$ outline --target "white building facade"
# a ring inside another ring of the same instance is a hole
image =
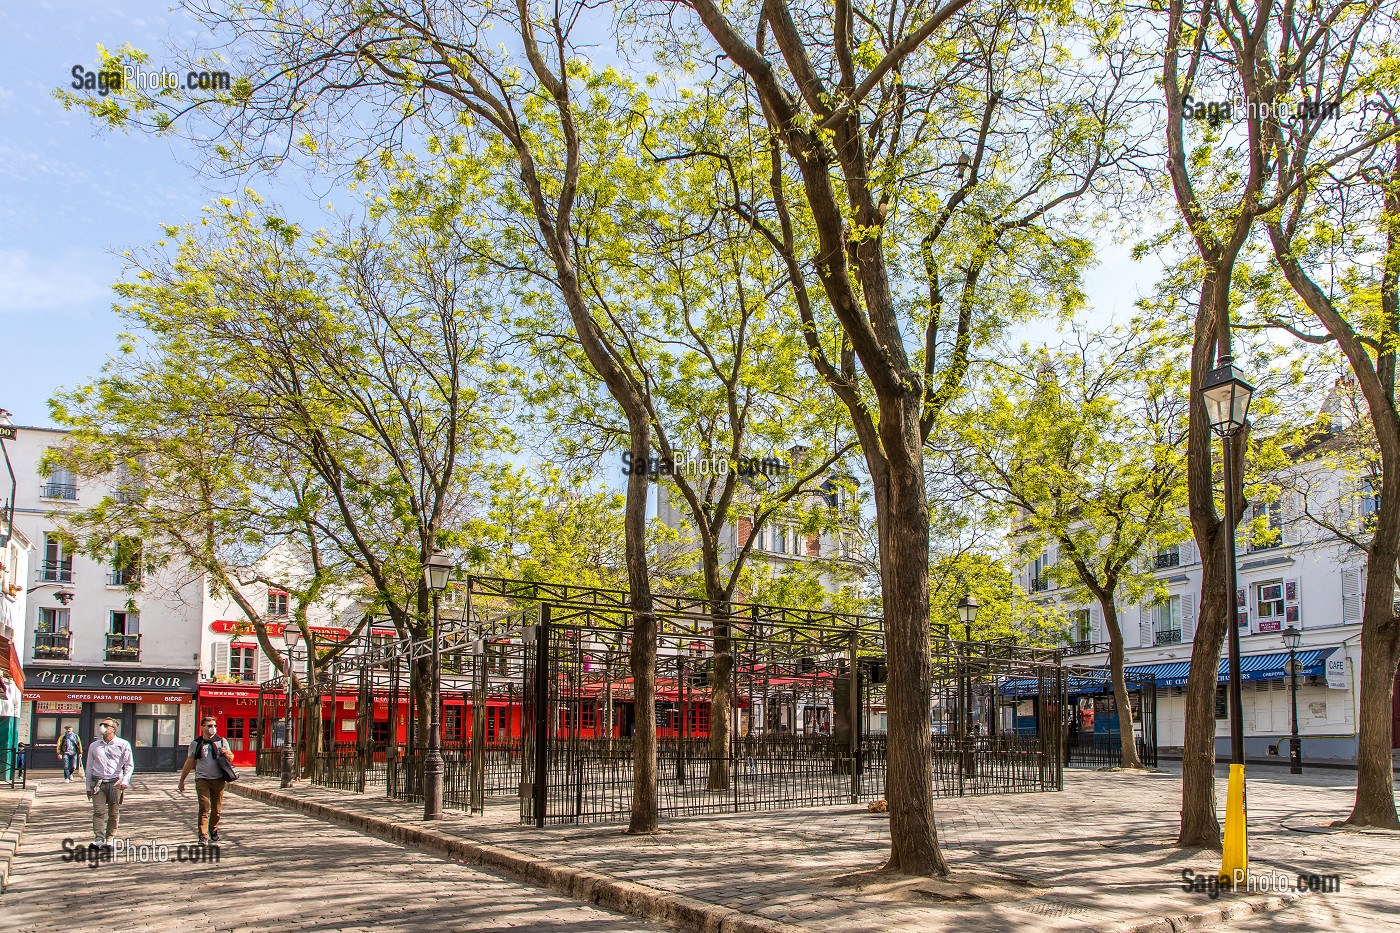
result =
[[[115,493],[111,483],[78,479],[64,470],[43,471],[44,452],[63,443],[64,431],[18,425],[7,444],[16,484],[14,521],[34,549],[27,575],[22,650],[24,681],[19,727],[19,739],[38,748],[29,765],[34,768],[53,767],[43,753],[70,724],[85,742],[95,737],[97,721],[110,716],[119,722],[119,734],[132,743],[137,770],[173,770],[184,762],[183,747],[194,739],[194,703],[201,648],[200,631],[205,593],[203,577],[175,565],[152,572],[140,558],[140,542],[130,538],[102,560],[76,553],[60,532],[62,513],[92,505]]]
[[[1326,532],[1306,514],[1326,515],[1326,520],[1357,528],[1375,508],[1375,498],[1341,474],[1314,463],[1296,468],[1301,481],[1284,490],[1273,503],[1254,505],[1241,526],[1237,548],[1237,623],[1240,635],[1246,757],[1252,759],[1287,758],[1291,719],[1291,687],[1282,632],[1292,626],[1300,631],[1297,709],[1304,761],[1355,761],[1357,745],[1361,618],[1365,579],[1365,552]],[[1152,675],[1157,685],[1157,735],[1159,748],[1169,757],[1179,752],[1184,740],[1184,699],[1201,584],[1201,566],[1194,540],[1147,555],[1148,565],[1168,596],[1145,604],[1115,606],[1125,638],[1127,671]],[[1070,617],[1070,662],[1104,667],[1108,638],[1098,604],[1072,601],[1045,574],[1058,558],[1053,547],[1021,571],[1021,584],[1037,602],[1054,605]],[[1229,755],[1229,725],[1226,698],[1226,648],[1222,648],[1216,699],[1217,756]],[[1112,700],[1107,696],[1093,700],[1107,716]],[[1400,712],[1395,712],[1394,742],[1400,748]],[[1250,527],[1269,531],[1251,536]]]

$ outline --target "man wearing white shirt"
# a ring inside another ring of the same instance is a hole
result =
[[[99,725],[101,737],[88,745],[85,782],[87,795],[93,804],[94,847],[111,847],[118,827],[120,806],[124,792],[129,786],[134,769],[132,751],[128,742],[116,736],[116,721],[104,718]]]

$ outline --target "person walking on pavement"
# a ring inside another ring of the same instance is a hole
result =
[[[206,716],[202,722],[202,733],[191,745],[179,779],[179,791],[186,794],[186,780],[191,770],[195,771],[198,802],[198,829],[199,843],[219,842],[219,828],[223,795],[227,781],[219,760],[220,755],[231,762],[234,754],[226,739],[218,735],[216,719]]]
[[[65,726],[64,734],[56,742],[56,750],[61,760],[65,778],[65,782],[71,782],[73,773],[80,770],[80,763],[82,755],[82,744],[79,738],[73,731],[72,726]]]
[[[129,787],[134,769],[132,750],[128,742],[118,737],[115,720],[109,718],[99,722],[100,739],[89,744],[87,753],[85,784],[87,794],[93,805],[94,847],[111,847],[119,824],[120,809],[125,790]]]

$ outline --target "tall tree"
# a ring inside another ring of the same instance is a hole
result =
[[[1274,89],[1285,113],[1264,122],[1254,143],[1258,158],[1272,169],[1281,207],[1264,220],[1278,268],[1302,307],[1321,327],[1321,334],[1284,308],[1270,321],[1310,343],[1331,343],[1342,353],[1366,409],[1362,425],[1375,447],[1375,509],[1368,525],[1345,530],[1366,551],[1367,587],[1363,606],[1357,792],[1348,823],[1398,829],[1391,749],[1393,690],[1400,653],[1400,617],[1394,609],[1400,544],[1400,409],[1396,400],[1396,356],[1400,341],[1400,113],[1394,99],[1396,10],[1386,3],[1336,0],[1291,12],[1278,23],[1280,38],[1274,56],[1261,60],[1258,80]]]
[[[610,178],[648,107],[638,89],[615,72],[591,70],[579,53],[574,34],[588,15],[588,3],[571,2],[535,8],[524,0],[498,6],[467,0],[274,0],[256,7],[219,0],[187,4],[198,20],[231,40],[225,50],[240,78],[229,92],[202,96],[182,91],[147,94],[134,87],[100,100],[69,98],[111,125],[190,131],[232,170],[274,166],[297,154],[333,167],[367,172],[379,164],[395,166],[427,132],[480,155],[482,167],[499,171],[502,204],[517,235],[534,240],[547,260],[562,322],[572,328],[592,370],[621,410],[628,426],[628,449],[634,460],[646,460],[652,442],[644,389],[624,365],[625,350],[606,329],[606,313],[591,298],[581,272],[579,223],[626,197],[646,200],[648,191],[619,190]],[[631,833],[652,833],[658,828],[654,703],[656,624],[647,569],[646,512],[649,478],[641,471],[627,478],[624,530],[632,623],[629,656],[637,700]]]
[[[211,576],[257,624],[264,650],[274,658],[257,608],[239,595],[236,567],[247,566],[246,554],[291,535],[304,544],[310,565],[306,599],[333,583],[361,596],[369,610],[388,615],[403,637],[426,638],[432,633],[422,566],[450,529],[469,518],[469,487],[488,466],[485,455],[510,437],[489,409],[498,376],[472,267],[450,260],[438,231],[414,218],[396,218],[387,234],[369,226],[307,236],[265,205],[222,202],[209,210],[206,224],[170,230],[171,243],[131,255],[131,278],[117,287],[136,334],[97,382],[57,400],[55,419],[76,430],[67,457],[84,474],[123,465],[140,493],[83,516],[97,535],[132,525]],[[420,663],[414,684],[425,702],[430,672]]]
[[[1231,356],[1230,318],[1236,266],[1260,219],[1270,217],[1322,170],[1320,165],[1289,175],[1276,148],[1281,126],[1300,102],[1325,103],[1321,86],[1310,87],[1348,56],[1347,50],[1383,4],[1347,0],[1304,7],[1267,2],[1223,5],[1211,0],[1169,0],[1163,32],[1151,40],[1162,52],[1162,81],[1166,104],[1166,160],[1177,210],[1194,248],[1200,283],[1196,298],[1188,455],[1189,515],[1203,561],[1202,589],[1186,699],[1182,816],[1178,844],[1195,847],[1220,847],[1220,829],[1215,805],[1214,702],[1216,660],[1234,613],[1234,594],[1228,592],[1224,521],[1238,525],[1246,505],[1241,486],[1243,469],[1235,469],[1237,514],[1222,517],[1215,499],[1212,437],[1199,388],[1218,360]],[[1247,443],[1239,442],[1234,449],[1241,468]]]
[[[787,268],[812,363],[850,414],[872,480],[879,531],[882,594],[888,651],[890,871],[946,875],[933,820],[930,729],[929,512],[924,483],[924,443],[965,380],[971,345],[1008,316],[1043,306],[1046,291],[1072,307],[1077,299],[1076,277],[1088,247],[1061,224],[1083,195],[1100,191],[1107,167],[1136,157],[1122,141],[1124,61],[1105,33],[1058,10],[1018,10],[1008,3],[969,7],[966,0],[885,2],[870,7],[742,3],[723,7],[709,0],[686,0],[701,28],[743,78],[752,102],[745,109],[768,137],[772,171],[766,199],[740,207]]]
[[[956,442],[966,455],[954,458],[955,473],[1003,515],[1014,531],[1021,556],[1037,555],[1054,543],[1060,558],[1050,571],[1072,587],[1069,598],[1098,603],[1109,644],[1109,666],[1120,731],[1122,767],[1142,768],[1134,738],[1132,709],[1124,672],[1125,641],[1118,604],[1143,600],[1156,589],[1150,554],[1184,535],[1180,514],[1185,498],[1186,368],[1182,343],[1162,325],[1136,320],[1125,328],[1109,334],[1078,333],[1076,341],[1055,351],[1023,351],[988,385],[984,398],[959,415]]]

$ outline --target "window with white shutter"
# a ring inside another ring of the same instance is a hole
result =
[[[1250,626],[1250,611],[1248,593],[1248,587],[1241,587],[1237,588],[1236,601],[1237,626],[1247,631]]]
[[[1353,568],[1343,568],[1341,575],[1342,579],[1342,623],[1352,623],[1361,621],[1363,613],[1365,567],[1355,567]]]
[[[273,675],[273,669],[272,662],[260,648],[257,652],[257,661],[256,674],[258,682],[263,682],[271,679]]]
[[[1194,538],[1188,537],[1179,545],[1180,558],[1180,562],[1183,566],[1197,563],[1199,559],[1198,550]]]
[[[230,644],[224,642],[216,642],[213,646],[213,676],[227,676],[229,672]]]
[[[1181,596],[1180,610],[1181,614],[1181,639],[1183,643],[1191,643],[1194,638],[1196,624],[1195,595],[1191,593],[1186,593]]]
[[[1153,642],[1153,604],[1145,604],[1139,607],[1140,621],[1140,634],[1139,647],[1151,646]]]
[[[1096,605],[1089,606],[1090,626],[1090,639],[1093,643],[1102,644],[1109,640],[1105,631],[1102,608]]]
[[[1284,580],[1284,607],[1285,616],[1284,621],[1285,627],[1290,626],[1298,628],[1302,628],[1301,607],[1300,580],[1296,578],[1289,578]]]

